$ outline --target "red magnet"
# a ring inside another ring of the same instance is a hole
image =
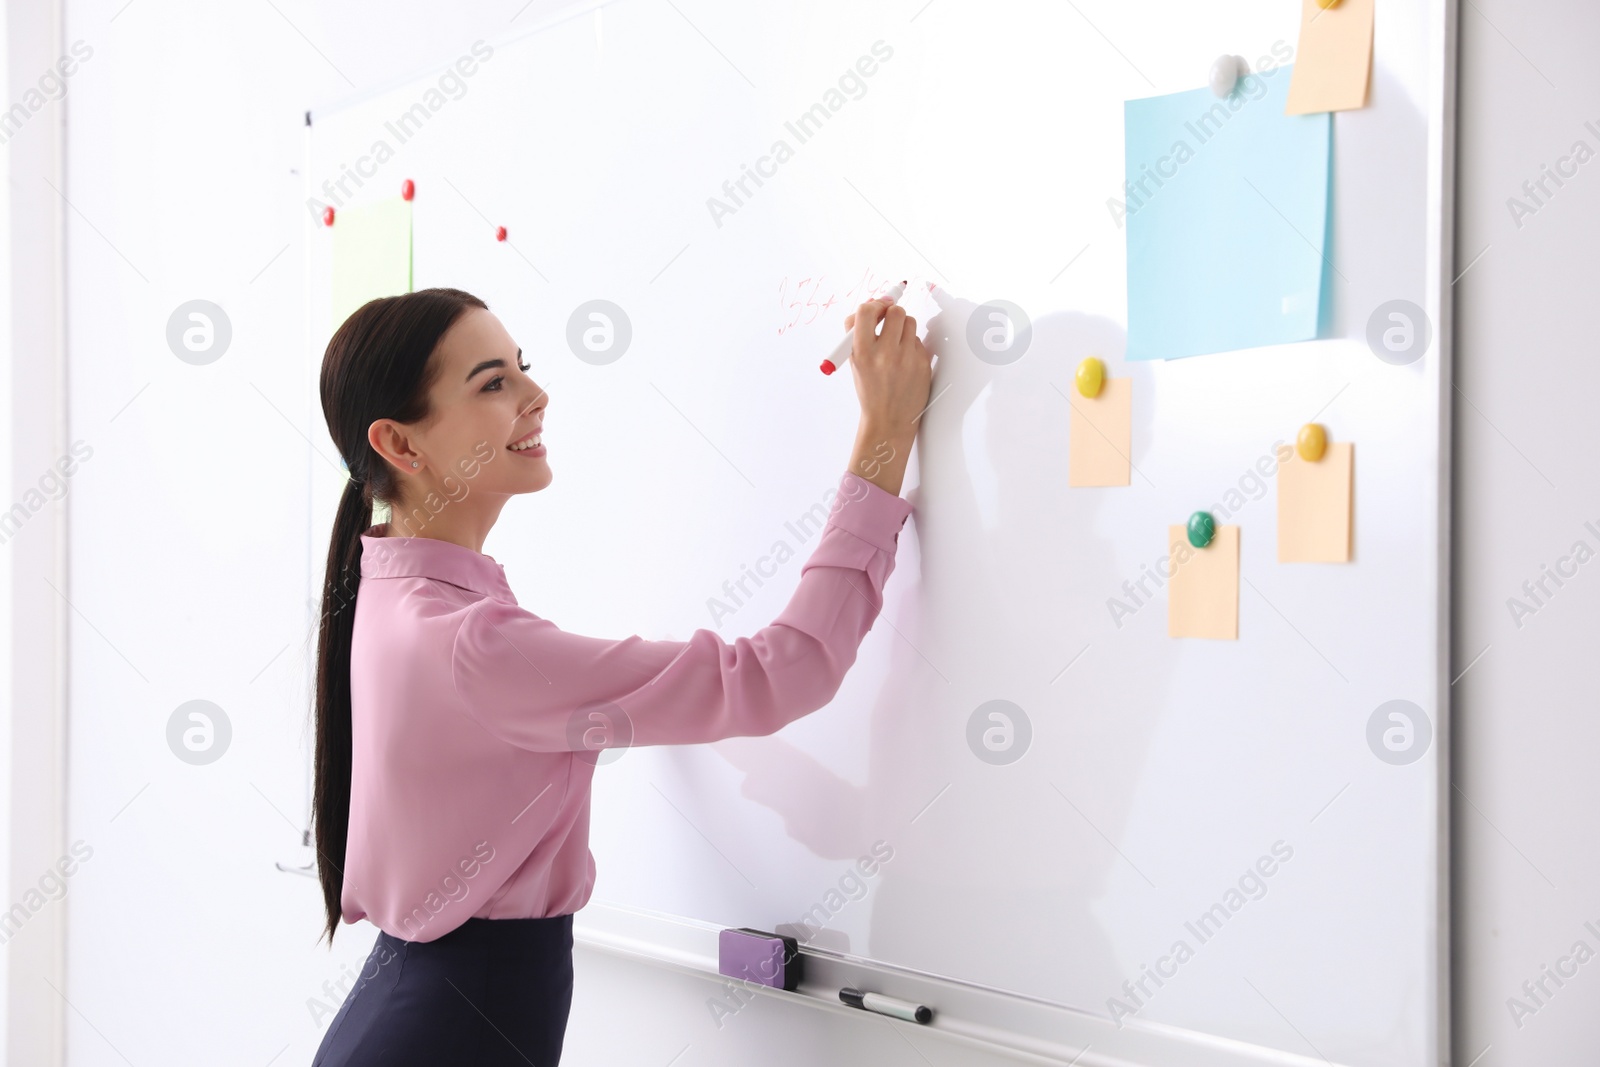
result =
[[[325,226],[333,226],[335,215],[335,209],[331,206],[327,206],[322,214],[322,218]]]
[[[507,237],[507,229],[503,226],[499,226],[496,231],[496,240],[502,242],[506,241]]]
[[[411,179],[407,179],[402,183],[401,190],[401,195],[404,200],[411,201],[414,195],[414,184]]]

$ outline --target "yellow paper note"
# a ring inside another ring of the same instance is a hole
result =
[[[1286,449],[1290,458],[1281,461],[1278,470],[1278,542],[1277,557],[1279,562],[1349,562],[1351,552],[1353,461],[1353,446],[1350,442],[1328,443],[1323,458],[1315,462],[1304,461],[1292,448]]]
[[[412,203],[396,196],[367,205],[337,210],[332,232],[331,326],[336,330],[352,312],[371,299],[410,292],[412,288]]]
[[[1104,380],[1099,394],[1093,398],[1084,397],[1074,386],[1066,392],[1071,408],[1069,420],[1069,487],[1129,486],[1131,459],[1131,379],[1108,379]]]
[[[1217,525],[1211,544],[1201,549],[1191,547],[1184,525],[1169,526],[1168,540],[1172,573],[1168,586],[1168,636],[1236,640],[1238,636],[1239,553],[1240,528],[1235,525]]]
[[[1334,7],[1324,8],[1315,0],[1301,0],[1302,14],[1298,45],[1284,114],[1295,115],[1363,108],[1366,103],[1372,63],[1374,0],[1340,0]]]

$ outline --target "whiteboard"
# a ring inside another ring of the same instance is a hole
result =
[[[1124,362],[1126,245],[1106,203],[1122,188],[1124,100],[1199,87],[1217,54],[1262,58],[1297,42],[1297,5],[1251,0],[1222,5],[994,2],[675,4],[622,0],[576,7],[511,41],[440,95],[441,70],[312,114],[307,191],[358,170],[344,204],[392,194],[413,178],[415,286],[452,285],[481,295],[506,325],[551,396],[544,427],[554,484],[508,505],[487,544],[526,608],[580,634],[682,639],[705,627],[730,640],[765,626],[785,605],[810,546],[801,517],[826,503],[848,460],[857,410],[851,381],[816,370],[870,284],[904,277],[938,282],[942,299],[908,298],[940,362],[904,492],[913,503],[882,612],[833,704],[772,737],[619,753],[596,770],[592,831],[596,911],[770,929],[810,918],[814,952],[1046,1006],[1104,1051],[1126,1032],[1158,1033],[1224,1062],[1329,1062],[1395,1067],[1438,1063],[1447,1047],[1445,864],[1447,404],[1447,4],[1381,6],[1369,108],[1335,116],[1330,318],[1323,340],[1165,362]],[[1313,419],[1355,445],[1354,560],[1345,566],[1277,564],[1273,451]],[[1164,555],[1166,528],[1204,507],[1242,528],[1239,641],[1171,640],[1162,590],[1126,614],[1109,610]],[[1131,486],[1067,488],[1068,391],[1077,361],[1093,353],[1134,386]],[[1426,308],[1434,339],[1421,359],[1400,367],[1378,360],[1365,342],[1369,316],[1394,298]],[[1001,298],[1027,311],[1030,347],[1004,366],[977,359],[966,338],[971,312]],[[1421,757],[1401,766],[1376,757],[1367,737],[1374,712],[1391,699],[1414,703],[1432,736]],[[569,341],[575,314],[600,299],[622,309],[632,335],[620,359],[581,358]],[[984,760],[970,738],[994,700],[1028,723],[1020,759]],[[327,339],[327,234],[312,233],[308,389]],[[339,478],[317,463],[316,544],[325,543]],[[842,101],[801,140],[793,124],[834,90]],[[430,117],[401,144],[393,121],[422,103]],[[852,865],[875,847],[893,854],[865,877]]]

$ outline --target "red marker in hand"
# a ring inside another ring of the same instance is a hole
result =
[[[852,329],[839,344],[829,358],[822,361],[821,370],[826,375],[831,375],[848,361],[852,351],[854,334]],[[907,285],[907,281],[903,280],[875,299],[884,300],[890,304],[895,303],[903,294]]]

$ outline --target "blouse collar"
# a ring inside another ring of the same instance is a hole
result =
[[[452,542],[430,537],[390,535],[388,522],[369,527],[362,535],[361,578],[380,578],[422,577],[439,580],[499,600],[516,603],[504,573],[504,567],[491,557]]]

